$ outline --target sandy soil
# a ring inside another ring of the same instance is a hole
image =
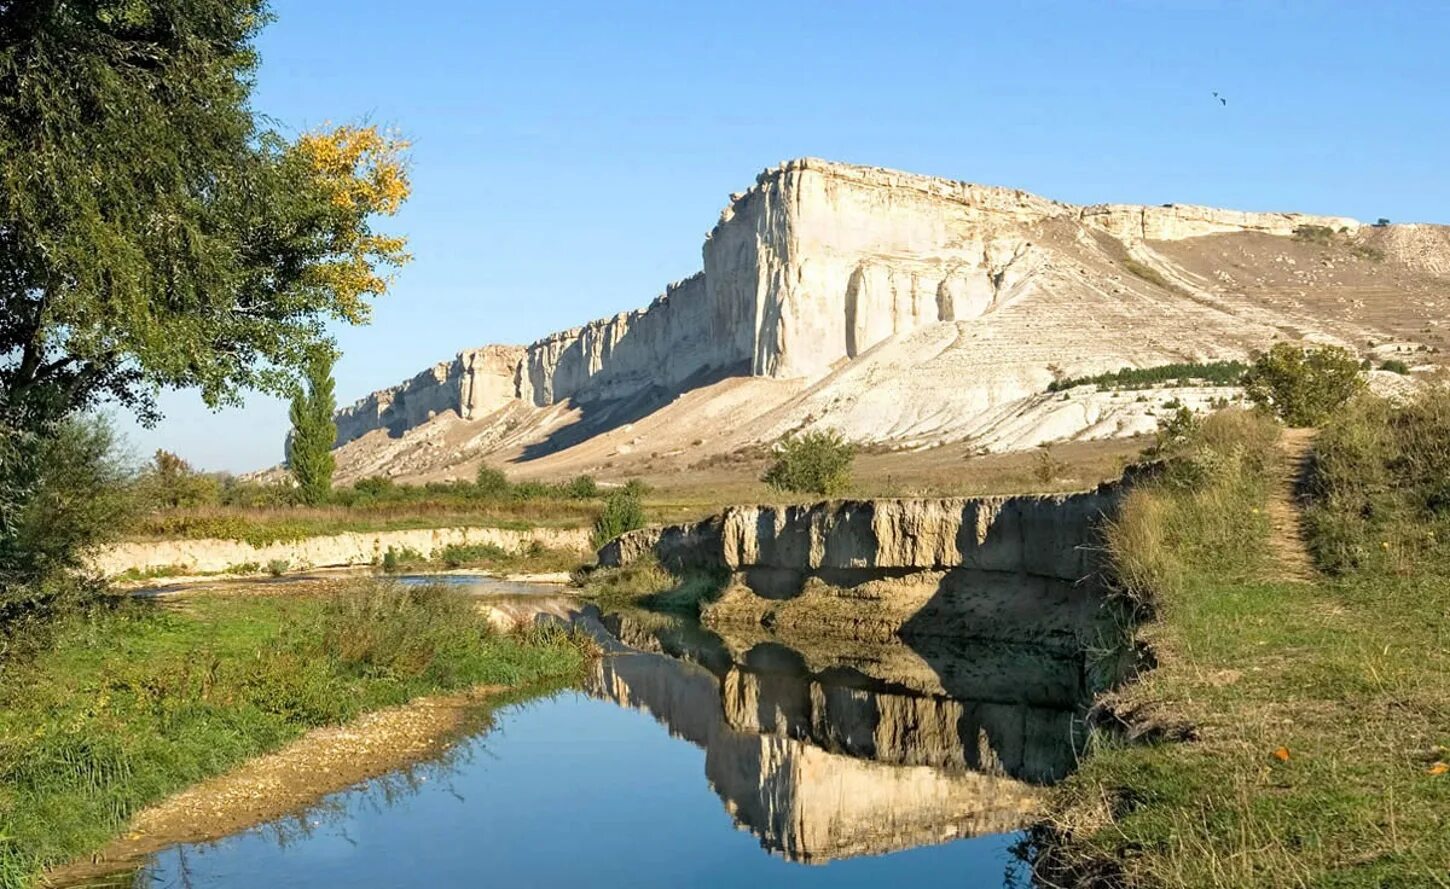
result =
[[[235,770],[193,786],[137,814],[128,831],[86,861],[79,861],[48,873],[42,885],[50,887],[76,887],[139,862],[143,857],[174,844],[210,841],[295,812],[329,795],[403,766],[434,758],[456,739],[479,726],[488,711],[488,702],[504,691],[503,687],[478,687],[463,693],[418,699],[405,705],[370,713],[347,725],[315,729],[277,752],[248,761]]]

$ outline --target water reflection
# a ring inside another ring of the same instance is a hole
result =
[[[810,862],[885,852],[962,837],[1010,831],[1023,826],[1040,798],[1036,785],[1063,777],[1074,763],[1082,669],[1081,660],[1047,655],[1018,646],[965,645],[924,655],[904,645],[867,645],[794,648],[777,638],[726,638],[686,622],[661,622],[656,616],[616,614],[604,619],[614,634],[656,651],[621,654],[599,661],[585,688],[590,694],[651,714],[675,735],[705,749],[705,775],[737,823],[755,833],[763,846],[792,860]]]
[[[1081,661],[1019,646],[864,644],[752,634],[717,635],[692,622],[643,613],[600,615],[590,611],[580,619],[608,637],[612,653],[596,662],[581,690],[503,709],[490,730],[460,745],[445,760],[401,771],[330,798],[308,812],[210,844],[174,847],[155,857],[123,885],[209,887],[538,885],[876,885],[896,881],[1000,886],[1011,861],[1007,848],[1036,808],[1043,785],[1072,768],[1083,678]]]

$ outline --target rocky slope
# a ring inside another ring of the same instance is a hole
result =
[[[427,479],[467,473],[481,459],[513,462],[523,476],[597,470],[684,451],[698,458],[769,441],[798,428],[830,426],[859,441],[909,446],[968,440],[983,451],[1021,448],[1052,440],[1132,434],[1152,427],[1154,407],[1176,396],[1198,406],[1233,393],[1211,389],[1124,398],[1092,391],[1045,394],[1054,378],[1177,361],[1241,357],[1276,340],[1334,342],[1438,363],[1450,309],[1450,227],[1422,225],[1365,226],[1350,218],[1231,211],[1189,206],[1069,205],[1018,191],[806,158],[765,171],[751,188],[734,196],[702,246],[702,272],[670,286],[646,308],[559,332],[523,348],[495,346],[466,352],[399,386],[369,396],[338,415],[341,477],[380,473]]]

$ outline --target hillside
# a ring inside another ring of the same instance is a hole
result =
[[[703,271],[668,288],[647,307],[556,333],[525,347],[494,345],[462,353],[393,388],[371,394],[338,413],[340,481],[381,473],[413,480],[468,476],[481,460],[502,465],[521,477],[590,472],[606,476],[713,465],[803,428],[834,427],[860,443],[907,450],[949,443],[967,453],[1020,450],[1046,442],[1124,437],[1153,429],[1155,409],[1175,398],[1195,407],[1235,395],[1234,390],[1207,386],[1122,393],[1087,386],[1049,393],[1052,382],[1127,367],[1240,358],[1277,340],[1338,343],[1374,360],[1392,356],[1429,369],[1444,362],[1450,310],[1450,226],[1370,225],[1349,218],[1231,211],[1191,206],[1068,205],[1019,191],[805,158],[766,171],[743,193],[735,194],[703,244]]]

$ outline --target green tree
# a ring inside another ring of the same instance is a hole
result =
[[[371,298],[387,289],[387,268],[407,261],[404,239],[375,232],[373,220],[396,212],[409,193],[402,142],[371,127],[346,126],[288,139],[264,124],[250,103],[257,62],[253,39],[269,19],[266,0],[29,0],[0,3],[0,548],[14,546],[30,501],[44,491],[44,457],[74,415],[104,400],[121,404],[149,424],[157,419],[156,396],[162,388],[197,388],[208,405],[236,404],[249,388],[290,395],[309,355],[328,346],[326,324],[366,322]]]
[[[1288,343],[1278,343],[1269,352],[1257,356],[1242,380],[1251,403],[1270,410],[1289,426],[1313,426],[1321,424],[1337,409],[1364,387],[1359,362],[1346,349],[1330,346],[1308,349]]]
[[[143,505],[154,508],[171,508],[213,505],[221,501],[221,484],[216,477],[197,472],[189,463],[174,453],[158,449],[138,481],[137,490]]]
[[[300,498],[306,503],[315,505],[326,501],[330,497],[335,463],[332,449],[337,439],[337,429],[333,418],[336,408],[332,371],[334,359],[330,352],[318,352],[308,364],[306,390],[295,395],[289,408],[292,428],[287,445],[287,464],[298,485]]]
[[[787,437],[776,445],[776,459],[763,475],[762,480],[779,491],[834,496],[844,491],[850,483],[855,451],[854,446],[844,440],[838,432],[832,430],[821,432],[808,432],[799,436]]]

